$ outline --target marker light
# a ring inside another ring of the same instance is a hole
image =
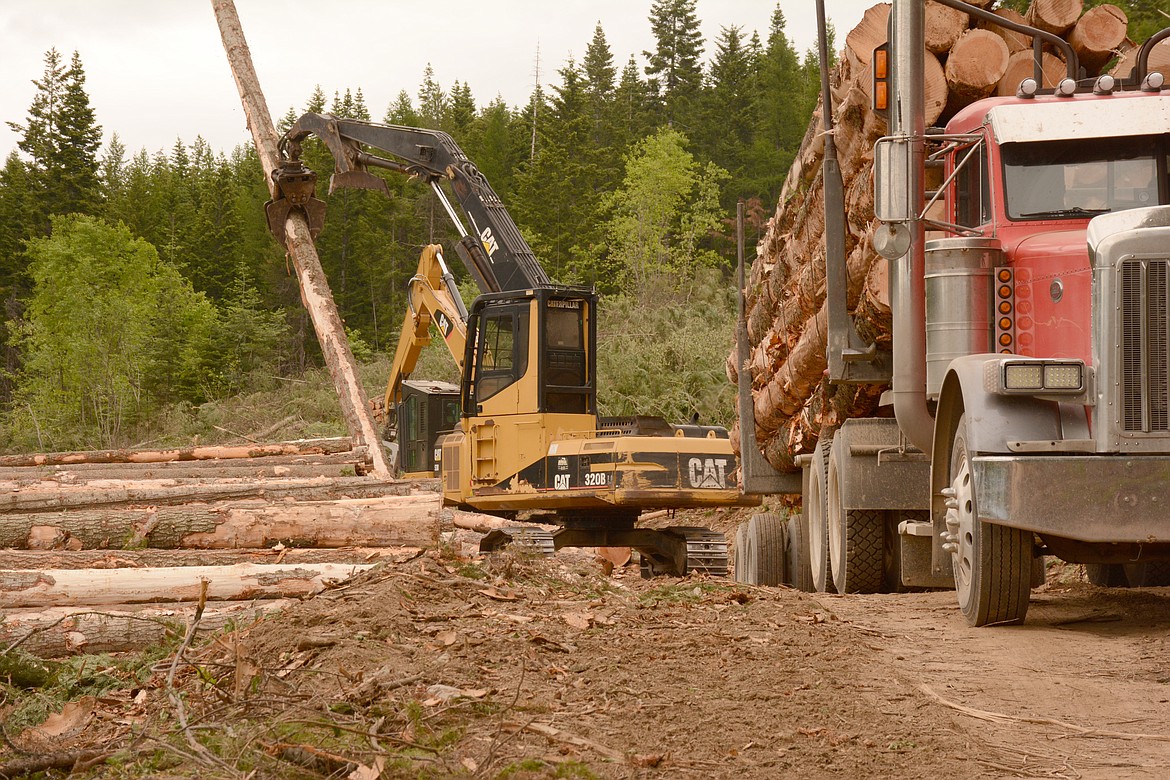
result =
[[[1094,94],[1101,95],[1107,95],[1112,93],[1116,86],[1116,81],[1114,77],[1108,74],[1104,74],[1097,79],[1094,85]]]
[[[1023,99],[1029,99],[1034,98],[1039,90],[1039,85],[1035,78],[1025,78],[1020,84],[1017,91],[1017,97]]]
[[[1069,78],[1065,78],[1060,81],[1057,86],[1055,92],[1056,95],[1062,97],[1070,97],[1074,95],[1076,91],[1076,80]]]
[[[1141,87],[1142,91],[1151,92],[1159,92],[1165,82],[1165,77],[1160,71],[1151,71],[1144,79]]]

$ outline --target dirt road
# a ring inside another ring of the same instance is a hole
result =
[[[123,690],[106,689],[49,742],[17,727],[29,714],[9,705],[2,713],[15,745],[39,754],[84,749],[116,751],[117,771],[100,763],[72,777],[260,777],[710,778],[1165,777],[1170,761],[1170,678],[1165,644],[1170,630],[1170,589],[1105,590],[1075,580],[1075,566],[1059,570],[1060,579],[1035,592],[1027,626],[967,629],[948,592],[838,598],[703,578],[642,580],[632,567],[607,576],[591,553],[563,551],[550,560],[504,554],[473,558],[475,536],[464,534],[440,553],[381,567],[260,623],[196,642],[176,664],[173,655],[154,661],[147,678],[128,676]],[[21,754],[0,749],[0,772]]]

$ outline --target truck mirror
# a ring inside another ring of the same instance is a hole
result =
[[[917,215],[913,213],[909,187],[910,179],[911,144],[909,138],[886,137],[878,140],[875,146],[874,160],[875,164],[874,177],[874,209],[876,218],[883,222],[907,222],[913,220]]]

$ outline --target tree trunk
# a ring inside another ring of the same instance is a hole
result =
[[[850,63],[851,71],[856,73],[871,65],[873,49],[887,41],[888,21],[891,9],[890,3],[879,3],[866,10],[861,20],[847,35],[845,41],[845,53]]]
[[[1034,77],[1034,55],[1031,49],[1017,51],[1009,57],[1008,64],[996,90],[998,96],[1013,96],[1017,94],[1021,81]],[[1042,87],[1053,88],[1067,73],[1066,64],[1054,55],[1047,52],[1042,52]]]
[[[1095,74],[1110,60],[1125,41],[1128,27],[1128,19],[1124,11],[1114,5],[1101,5],[1088,10],[1077,22],[1068,36],[1068,41],[1076,53],[1079,61],[1089,74]]]
[[[338,312],[303,214],[294,208],[289,214],[285,227],[285,241],[297,273],[303,302],[310,315],[339,399],[343,415],[355,443],[369,447],[373,473],[381,477],[391,476],[392,472],[363,387],[358,379],[356,365]],[[224,47],[270,191],[273,187],[271,174],[279,166],[278,139],[252,63],[251,56],[232,0],[212,0]]]
[[[1062,35],[1074,26],[1081,15],[1083,8],[1083,0],[1033,0],[1025,17],[1029,24],[1047,32]]]
[[[332,438],[270,444],[256,444],[236,446],[203,446],[166,450],[112,450],[10,455],[0,456],[0,467],[24,467],[103,463],[157,463],[222,459],[259,458],[273,456],[333,454],[353,451],[352,441],[347,438]]]
[[[240,563],[263,564],[279,564],[331,563],[342,564],[396,562],[417,556],[422,547],[368,547],[312,548],[282,547],[278,545],[272,548],[202,549],[142,549],[120,550],[99,549],[81,550],[40,550],[0,549],[0,570],[17,569],[93,569],[230,565]]]
[[[207,581],[207,600],[235,600],[285,598],[302,598],[322,591],[331,583],[345,580],[373,566],[369,564],[319,564],[239,564],[227,566],[203,566],[127,569],[63,569],[0,571],[0,596],[9,608],[124,604],[196,601],[200,599],[202,581]]]
[[[185,463],[149,465],[134,467],[118,464],[84,464],[90,467],[82,470],[81,466],[55,467],[51,470],[18,469],[0,469],[0,482],[10,482],[22,487],[52,484],[74,486],[113,480],[130,481],[155,480],[231,480],[250,479],[257,480],[335,478],[364,475],[366,464],[347,458],[336,462],[318,464],[294,463],[275,465],[252,460],[232,461],[210,461],[198,466]]]
[[[44,658],[55,658],[84,653],[108,653],[140,650],[184,634],[186,625],[193,615],[195,605],[175,605],[168,607],[125,605],[114,605],[97,610],[84,607],[56,607],[40,610],[7,610],[0,625],[0,648],[20,641],[20,650]],[[298,603],[290,598],[258,601],[208,603],[201,617],[198,630],[210,633],[231,624],[245,625],[264,616]]]
[[[207,549],[266,548],[279,544],[291,547],[433,547],[437,542],[439,499],[433,494],[315,502],[293,501],[271,504],[260,500],[143,508],[98,509],[32,514],[0,514],[0,546],[21,549],[110,549],[147,547],[167,549],[182,548]]]
[[[948,112],[952,113],[974,102],[990,95],[995,91],[1006,71],[1010,56],[1007,45],[1001,37],[987,30],[971,29],[956,42],[947,59],[945,71],[949,89]]]
[[[984,29],[992,32],[1004,39],[1010,53],[1014,54],[1020,50],[1032,50],[1032,41],[1030,37],[1022,33],[1015,32],[1004,27],[979,20],[975,26],[979,29]],[[1021,24],[1027,24],[1025,16],[1010,8],[999,8],[992,13],[1005,20]]]
[[[390,496],[409,493],[409,485],[391,480],[379,480],[356,477],[335,478],[256,480],[247,479],[184,483],[176,480],[135,481],[113,480],[74,487],[43,483],[0,494],[0,513],[46,512],[63,509],[134,504],[177,504],[262,497],[269,500],[288,499],[312,500],[316,499]]]
[[[969,16],[964,12],[931,0],[926,0],[924,41],[927,50],[936,54],[944,54],[950,51],[958,40],[969,28]]]

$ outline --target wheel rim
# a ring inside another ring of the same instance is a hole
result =
[[[952,562],[957,595],[960,605],[970,604],[974,587],[974,576],[977,569],[975,542],[975,495],[970,466],[965,447],[960,447],[952,456],[952,470],[954,475],[951,485],[952,495],[947,498],[946,524],[955,547],[952,553]]]

